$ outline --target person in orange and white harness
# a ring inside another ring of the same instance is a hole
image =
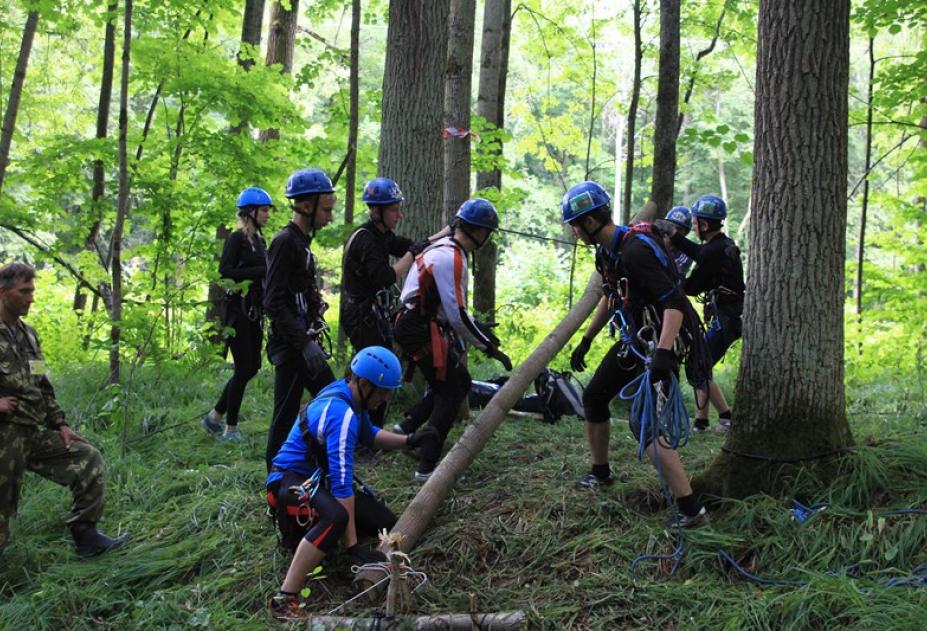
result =
[[[280,622],[303,617],[307,614],[298,597],[307,576],[343,540],[346,558],[354,565],[385,562],[385,556],[377,550],[362,547],[357,541],[360,536],[374,537],[381,529],[390,530],[397,518],[372,491],[355,478],[354,451],[358,444],[384,449],[419,448],[437,441],[437,433],[430,427],[406,436],[379,429],[371,423],[370,412],[387,401],[402,384],[402,370],[397,356],[385,347],[371,346],[358,352],[350,364],[351,378],[336,381],[324,388],[298,416],[285,442],[275,457],[267,481],[267,498],[281,536],[280,546],[296,550],[284,581],[269,603],[271,615]]]
[[[467,254],[480,248],[498,229],[498,215],[493,205],[485,199],[472,198],[461,205],[451,226],[452,234],[437,240],[416,257],[415,264],[408,273],[400,298],[402,307],[395,326],[395,339],[413,365],[419,368],[430,386],[432,402],[427,424],[437,430],[440,441],[423,445],[419,452],[419,464],[413,479],[423,482],[429,478],[439,462],[445,439],[470,388],[472,378],[463,362],[467,346],[474,346],[500,362],[508,372],[512,369],[511,361],[499,348],[500,343],[489,327],[474,320],[467,312]],[[406,432],[416,429],[402,424],[396,428]]]

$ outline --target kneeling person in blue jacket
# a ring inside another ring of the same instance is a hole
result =
[[[304,584],[306,575],[343,539],[348,557],[355,565],[385,561],[385,557],[376,550],[360,548],[357,534],[374,535],[382,529],[392,529],[397,517],[380,501],[369,494],[354,492],[354,450],[358,443],[382,449],[416,448],[429,441],[437,441],[436,431],[430,427],[409,435],[398,434],[378,428],[371,423],[369,413],[387,401],[403,381],[399,359],[390,351],[380,346],[371,346],[358,352],[350,364],[351,377],[334,382],[322,390],[307,408],[300,413],[285,442],[274,459],[267,483],[270,502],[277,504],[277,519],[286,545],[296,521],[307,530],[299,543],[283,584],[270,601],[270,609],[274,619],[283,620],[305,617],[298,595]],[[298,503],[309,504],[305,520],[288,518],[285,508],[299,495]]]

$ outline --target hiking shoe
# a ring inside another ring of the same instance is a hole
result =
[[[731,428],[731,419],[719,419],[719,431],[723,433],[729,432]]]
[[[709,421],[706,419],[695,419],[692,429],[692,433],[703,433],[707,431],[709,427]]]
[[[96,525],[85,523],[77,523],[71,526],[71,532],[75,543],[77,555],[82,558],[88,558],[100,555],[121,546],[131,539],[131,535],[125,534],[115,538],[109,536],[97,530]]]
[[[278,592],[269,599],[269,610],[272,617],[275,621],[282,622],[305,619],[309,617],[308,613],[304,608],[297,595],[283,592]]]
[[[242,440],[242,436],[240,431],[238,430],[237,426],[227,426],[223,434],[220,438],[220,440],[228,442],[238,442]]]
[[[576,486],[588,488],[598,488],[613,485],[614,479],[609,473],[609,476],[604,478],[598,476],[592,473],[588,473],[577,481]]]
[[[413,480],[417,482],[424,483],[428,481],[432,475],[434,471],[435,470],[424,472],[417,471],[414,473]]]
[[[703,505],[697,515],[693,516],[687,516],[680,512],[676,513],[663,522],[664,526],[680,528],[694,528],[711,524],[706,509]]]
[[[202,424],[205,429],[211,434],[215,436],[219,435],[223,432],[223,428],[221,424],[211,419],[208,413],[205,413],[202,418]]]

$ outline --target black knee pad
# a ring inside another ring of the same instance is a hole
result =
[[[582,399],[585,421],[595,424],[608,422],[610,419],[609,404],[611,400],[590,393],[588,388],[583,392]]]

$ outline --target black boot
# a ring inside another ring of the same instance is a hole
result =
[[[113,538],[97,530],[96,525],[84,522],[77,522],[70,526],[72,536],[75,542],[77,554],[82,558],[87,558],[99,555],[111,549],[115,549],[130,540],[131,535],[126,534]]]

